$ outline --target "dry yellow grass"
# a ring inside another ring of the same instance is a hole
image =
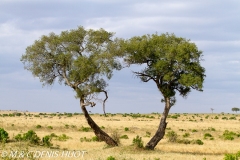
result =
[[[91,138],[94,136],[94,132],[84,132],[78,130],[83,126],[88,127],[85,119],[83,115],[73,115],[72,117],[62,116],[60,120],[58,116],[47,116],[34,117],[34,115],[39,115],[39,113],[26,113],[29,114],[33,114],[31,117],[23,115],[19,117],[0,117],[0,128],[4,128],[9,134],[10,140],[19,133],[24,133],[31,129],[35,131],[39,137],[41,137],[54,133],[57,135],[65,134],[72,138],[66,141],[51,140],[55,147],[59,145],[59,149],[51,149],[39,146],[34,146],[27,148],[32,151],[40,150],[43,151],[52,151],[61,153],[66,150],[71,151],[87,151],[81,159],[94,160],[101,159],[106,160],[108,156],[112,156],[119,160],[127,159],[141,160],[146,159],[155,160],[159,159],[164,160],[187,160],[201,160],[205,158],[208,160],[222,160],[225,153],[234,153],[240,150],[240,137],[236,138],[232,141],[224,139],[220,137],[226,129],[240,134],[240,115],[224,114],[182,114],[176,119],[168,118],[168,124],[166,132],[170,131],[174,131],[178,134],[180,139],[184,139],[182,135],[188,133],[191,135],[185,139],[201,139],[204,143],[203,145],[191,144],[186,144],[172,143],[168,142],[166,137],[162,140],[159,143],[154,151],[149,151],[137,149],[132,145],[132,139],[138,135],[141,136],[145,144],[149,141],[151,137],[146,137],[146,132],[150,132],[152,136],[155,132],[159,124],[160,115],[156,114],[148,114],[148,116],[153,116],[156,118],[147,118],[145,117],[133,118],[129,116],[124,117],[120,114],[106,117],[96,114],[91,116],[99,126],[105,126],[104,130],[109,134],[116,130],[121,135],[128,135],[129,139],[121,139],[120,147],[108,148],[104,142],[80,142],[81,137]],[[24,143],[16,142],[10,142],[5,145],[2,150],[10,151],[10,148],[15,149],[26,147]],[[41,159],[76,159],[78,158],[59,157],[45,157]],[[204,139],[204,133],[210,133],[214,138],[214,140]],[[221,118],[223,117],[229,118],[233,116],[237,116],[237,120],[225,120]],[[42,127],[38,129],[35,127],[40,124]],[[125,127],[129,127],[129,131],[124,130]],[[1,111],[0,114],[4,114],[6,112]],[[216,115],[220,119],[214,119]],[[47,127],[52,125],[53,129]],[[197,132],[192,132],[192,130],[197,130]],[[209,115],[208,119],[204,118]],[[69,127],[65,128],[67,124]],[[213,127],[215,131],[211,130]]]

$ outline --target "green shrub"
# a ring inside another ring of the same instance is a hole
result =
[[[8,136],[8,132],[7,132],[2,128],[0,128],[0,142],[2,143],[6,143],[9,137]]]
[[[42,142],[44,146],[50,147],[54,145],[51,143],[51,139],[52,139],[51,135],[46,135],[48,136],[45,136],[42,138]]]
[[[115,160],[115,158],[111,156],[107,157],[107,160]]]
[[[228,119],[232,120],[236,120],[236,117],[231,117]]]
[[[31,143],[31,144],[38,145],[40,140],[40,139],[37,135],[33,130],[29,130],[29,131],[23,134],[24,135],[19,134],[14,137],[16,139],[14,140],[21,141],[27,141]]]
[[[67,128],[68,130],[69,126],[68,124],[67,124],[65,124],[65,128]]]
[[[57,140],[61,141],[65,141],[69,139],[71,137],[69,137],[65,134],[63,134],[59,136],[58,135]]]
[[[218,116],[215,116],[214,119],[219,119]]]
[[[192,144],[194,144],[203,145],[204,143],[199,139],[195,140],[192,140]]]
[[[232,154],[225,154],[224,160],[239,160],[240,158],[240,151],[236,152],[238,153]]]
[[[195,129],[193,129],[192,132],[199,132]]]
[[[86,127],[82,126],[80,130],[84,132],[88,132],[92,129],[90,127]]]
[[[132,142],[135,147],[139,148],[143,148],[143,144],[142,137],[140,137],[137,135],[133,140]]]
[[[90,138],[82,137],[84,138],[80,138],[80,141],[83,142],[91,142],[93,140]]]
[[[147,131],[146,132],[146,137],[150,137],[151,135],[151,133]]]
[[[124,128],[125,131],[129,131],[129,128],[127,127]]]
[[[175,131],[170,131],[166,134],[166,138],[167,137],[169,142],[176,142],[177,141],[177,137],[178,137],[177,133],[173,132]]]
[[[42,127],[41,125],[37,125],[36,128],[38,128],[38,129]]]
[[[46,128],[53,129],[53,127],[51,126],[49,126]]]
[[[128,139],[130,138],[126,135],[123,135],[119,138],[122,139]]]
[[[94,136],[93,138],[92,136],[92,141],[95,142],[97,141],[98,142],[102,141],[96,136]]]
[[[209,127],[208,130],[212,131],[216,131],[216,129],[212,127]]]
[[[235,135],[236,137],[236,133],[235,133],[231,131],[225,130],[223,134],[223,138],[226,140],[233,140],[234,138]]]
[[[209,138],[207,137],[211,137],[213,136],[209,133],[205,133],[204,135],[204,139]]]
[[[53,137],[58,137],[55,133],[51,133],[50,136]]]
[[[186,144],[190,144],[192,142],[190,140],[186,139],[177,139],[177,143]]]
[[[180,116],[177,115],[173,115],[172,117],[171,115],[171,118],[176,119]]]
[[[23,138],[21,134],[18,134],[13,138],[17,141],[23,141]]]
[[[29,130],[27,133],[23,134],[23,138],[24,140],[28,140],[31,144],[39,144],[40,139],[37,135],[33,130]]]
[[[188,133],[186,133],[182,136],[185,138],[190,136],[190,134]]]

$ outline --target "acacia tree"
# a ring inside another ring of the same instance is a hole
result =
[[[51,33],[48,36],[44,35],[40,39],[35,41],[33,45],[27,47],[24,55],[22,55],[21,60],[24,64],[24,68],[32,72],[33,76],[38,77],[43,84],[44,85],[52,85],[57,79],[60,84],[63,83],[73,89],[76,93],[76,97],[80,99],[80,103],[81,109],[88,123],[93,130],[96,136],[101,140],[105,141],[108,145],[117,146],[117,142],[114,140],[97,125],[89,115],[87,111],[86,106],[90,105],[92,107],[96,105],[94,99],[99,93],[103,93],[106,97],[103,102],[103,108],[105,114],[105,102],[108,97],[106,89],[107,85],[106,80],[111,78],[114,69],[121,70],[121,64],[116,59],[119,53],[118,40],[117,38],[113,39],[113,33],[105,31],[104,29],[96,30],[87,30],[82,27],[78,27],[77,29],[62,32],[58,35]]]
[[[158,35],[158,34],[138,36],[125,41],[125,51],[126,53],[125,62],[130,65],[134,64],[143,65],[144,69],[138,72],[134,72],[143,82],[154,81],[158,89],[161,93],[163,97],[162,102],[165,102],[165,107],[161,117],[160,123],[158,129],[155,134],[151,139],[145,146],[148,149],[154,149],[160,140],[164,137],[165,133],[165,129],[167,125],[166,119],[168,115],[170,108],[174,105],[176,101],[175,97],[177,90],[181,96],[186,97],[191,90],[191,88],[202,92],[204,77],[205,68],[201,67],[200,62],[202,59],[202,52],[198,50],[197,46],[189,40],[180,37],[176,37],[174,34],[170,34],[166,33],[167,34]]]
[[[240,109],[240,108],[235,107],[233,108],[232,109],[233,113],[235,110],[236,114]]]

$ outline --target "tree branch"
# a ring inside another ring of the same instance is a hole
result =
[[[75,90],[77,87],[71,83],[69,81],[67,77],[65,68],[63,66],[63,71],[62,75],[65,80],[65,81],[67,84],[68,85]]]
[[[155,80],[155,78],[149,75],[143,73],[137,72],[132,72],[138,75],[136,76],[144,76],[149,78],[148,82],[150,79]]]

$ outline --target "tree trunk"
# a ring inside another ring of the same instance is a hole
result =
[[[84,99],[81,98],[80,101],[80,105],[83,113],[89,125],[93,130],[95,134],[99,139],[100,140],[105,141],[108,145],[113,146],[118,146],[117,142],[114,140],[106,133],[102,130],[100,128],[93,120],[89,115],[84,104]]]
[[[170,108],[171,108],[170,103],[170,98],[165,98],[165,108],[161,118],[159,126],[157,131],[150,141],[149,141],[145,147],[147,149],[154,150],[155,147],[162,138],[163,138],[165,134],[165,130],[167,125],[166,119],[168,115]]]

